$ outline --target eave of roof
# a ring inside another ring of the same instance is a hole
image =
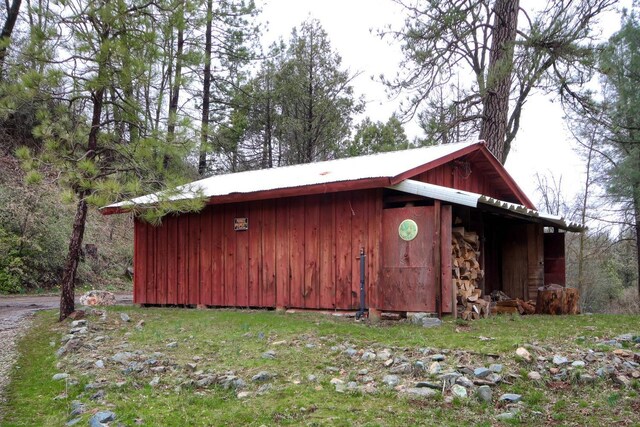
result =
[[[502,213],[529,221],[541,223],[546,226],[553,227],[575,232],[580,232],[586,229],[585,226],[573,222],[569,222],[562,217],[541,212],[523,205],[503,201],[476,193],[469,192],[436,185],[408,179],[387,188],[424,197],[475,208],[482,208],[488,206],[494,208]]]

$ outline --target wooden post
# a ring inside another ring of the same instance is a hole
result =
[[[368,315],[369,319],[372,323],[376,323],[380,321],[381,319],[381,311],[377,309],[373,308],[369,308]]]
[[[434,276],[437,283],[435,283],[437,308],[438,312],[438,317],[442,318],[442,288],[441,265],[441,241],[442,237],[440,232],[441,228],[441,204],[440,200],[434,200],[434,248],[433,252],[434,256],[434,268],[435,272]]]

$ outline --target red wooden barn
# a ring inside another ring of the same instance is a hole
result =
[[[534,298],[536,289],[545,282],[564,283],[564,230],[579,230],[578,226],[536,211],[535,207],[482,142],[436,146],[323,162],[214,176],[180,187],[179,197],[192,197],[196,189],[208,198],[208,205],[200,212],[165,217],[159,227],[135,220],[134,281],[134,302],[146,305],[201,305],[219,307],[246,307],[350,310],[360,308],[360,252],[365,252],[366,308],[388,312],[451,312],[453,307],[451,237],[453,223],[480,235],[480,262],[485,274],[479,285],[485,293],[500,289],[514,298]],[[156,194],[102,208],[105,215],[144,207],[159,201]]]

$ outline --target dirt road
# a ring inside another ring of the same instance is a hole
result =
[[[0,405],[4,398],[4,390],[8,382],[8,376],[13,365],[17,357],[16,348],[16,343],[22,333],[26,332],[31,322],[32,316],[36,311],[48,309],[57,309],[59,306],[59,296],[21,296],[17,297],[0,297]],[[132,304],[132,294],[116,294],[116,298],[117,304]],[[0,412],[0,422],[3,416]],[[77,299],[75,304],[79,305]]]

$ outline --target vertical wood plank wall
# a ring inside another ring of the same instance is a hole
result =
[[[469,175],[465,176],[462,172],[458,170],[452,162],[450,162],[418,175],[412,179],[432,184],[481,194],[507,201],[511,201],[517,204],[517,201],[507,194],[503,192],[498,191],[495,185],[495,178],[488,177],[481,171],[476,169],[472,162],[470,165]]]
[[[155,227],[137,220],[135,224],[135,256],[134,302],[141,304],[175,304],[250,307],[281,307],[327,309],[356,309],[359,303],[359,262],[356,258],[361,246],[366,250],[367,306],[376,306],[374,287],[379,281],[382,199],[382,189],[338,193],[242,203],[209,206],[199,213],[165,217],[161,226]],[[249,227],[248,231],[234,231],[234,219],[238,217],[248,217]]]

